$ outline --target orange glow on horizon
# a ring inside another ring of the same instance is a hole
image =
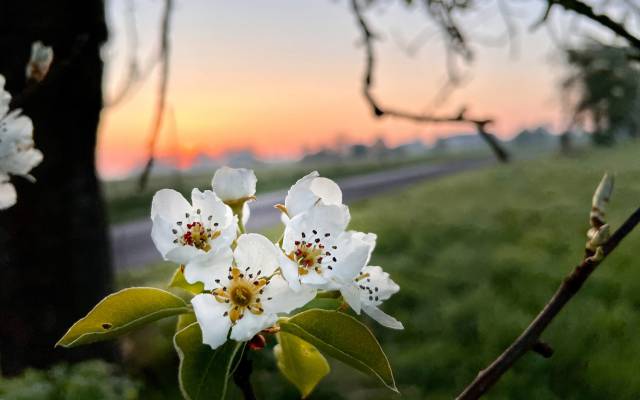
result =
[[[352,143],[371,143],[381,136],[391,147],[418,138],[431,144],[439,137],[460,133],[473,133],[473,126],[457,124],[420,124],[392,118],[375,118],[361,94],[362,51],[352,43],[359,35],[349,12],[330,2],[313,5],[337,24],[338,33],[327,40],[325,25],[317,25],[317,33],[290,16],[269,22],[257,9],[255,23],[265,23],[267,31],[236,23],[222,14],[236,6],[197,2],[184,2],[176,15],[165,120],[156,148],[156,155],[187,168],[200,153],[217,158],[228,152],[249,149],[261,158],[291,158],[301,156],[305,150],[313,151],[332,146],[338,141]],[[540,60],[547,50],[539,40],[518,60],[510,61],[504,49],[483,51],[474,64],[474,80],[454,92],[443,105],[427,108],[443,83],[444,61],[436,46],[424,50],[419,57],[410,60],[390,41],[380,42],[374,94],[383,106],[436,114],[454,114],[462,104],[468,106],[468,115],[480,118],[491,117],[497,122],[490,130],[503,139],[515,134],[520,130],[545,124],[557,129],[562,120],[552,75]],[[133,95],[120,104],[103,111],[99,135],[98,169],[105,177],[122,175],[146,161],[150,127],[156,100],[156,70]],[[108,66],[104,92],[112,93],[122,77],[123,65],[114,66]],[[217,21],[223,28],[200,16],[209,9],[222,13]],[[118,42],[118,25],[116,20],[115,48],[122,49],[123,44]],[[285,33],[288,29],[303,36],[299,39]],[[290,7],[302,7],[297,3],[291,2]],[[423,26],[420,18],[415,27]]]

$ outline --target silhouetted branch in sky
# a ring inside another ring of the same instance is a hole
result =
[[[413,113],[401,110],[388,108],[384,108],[377,102],[372,93],[373,79],[375,63],[374,45],[373,43],[376,38],[365,19],[360,5],[358,0],[351,0],[352,9],[356,17],[362,36],[366,59],[362,91],[363,95],[369,104],[373,112],[376,117],[389,116],[424,123],[457,123],[466,124],[474,126],[477,132],[488,144],[500,162],[507,162],[509,159],[509,155],[500,145],[497,139],[487,131],[487,126],[494,122],[492,119],[469,118],[464,107],[461,111],[454,115],[444,115],[440,116],[422,113]],[[466,52],[470,58],[471,53],[465,50],[466,46],[463,35],[456,29],[452,31],[452,38],[451,42],[455,47],[457,51]],[[449,20],[450,26],[454,24]],[[440,16],[445,20],[446,16]]]
[[[629,55],[633,58],[640,59],[640,38],[628,31],[624,24],[616,21],[609,17],[609,15],[597,13],[590,5],[579,0],[547,0],[547,7],[545,12],[539,23],[545,23],[552,8],[557,5],[568,11],[571,11],[583,16],[595,22],[608,29],[617,35],[625,39],[629,44],[629,45],[637,50],[637,54]]]
[[[158,91],[155,112],[148,144],[148,159],[139,181],[139,187],[142,191],[146,185],[154,162],[154,155],[157,139],[161,130],[166,103],[166,96],[168,83],[169,73],[170,43],[169,39],[170,33],[170,23],[173,6],[173,0],[165,0],[165,6],[163,14],[161,33],[160,60],[160,67],[161,67]]]
[[[136,25],[134,0],[128,0],[125,16],[125,23],[127,35],[129,58],[126,77],[124,82],[121,87],[112,98],[105,102],[107,107],[116,105],[122,101],[129,93],[133,87],[141,78],[141,76],[147,76],[141,74],[137,56],[138,46],[138,37]],[[151,65],[155,65],[158,59],[154,59]]]

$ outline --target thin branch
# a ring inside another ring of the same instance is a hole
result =
[[[125,16],[125,26],[127,31],[129,59],[127,69],[127,74],[124,82],[122,86],[110,100],[106,102],[106,106],[113,106],[121,102],[127,95],[140,77],[140,69],[137,57],[138,45],[138,36],[136,26],[135,11],[134,0],[128,0]]]
[[[589,277],[603,260],[616,249],[620,243],[640,222],[640,208],[638,208],[610,238],[602,247],[603,257],[599,258],[588,254],[583,260],[562,283],[558,289],[534,320],[514,342],[494,361],[485,369],[481,371],[470,385],[458,396],[455,400],[470,400],[479,398],[495,385],[502,376],[506,372],[525,354],[531,350],[536,351],[536,346],[540,351],[540,336],[564,307],[578,292]]]
[[[170,34],[170,23],[173,6],[173,0],[165,0],[165,7],[163,15],[161,33],[160,60],[161,67],[157,101],[148,146],[148,160],[140,177],[139,184],[140,190],[144,189],[148,180],[154,161],[154,156],[157,139],[161,130],[166,103],[166,96],[168,84],[169,72],[170,44],[169,38]]]
[[[633,47],[640,51],[640,39],[629,32],[624,25],[613,20],[608,15],[596,13],[594,9],[589,5],[579,0],[547,0],[549,9],[555,4],[562,7],[566,10],[571,11],[584,16],[596,22],[623,38]]]
[[[127,69],[127,73],[120,88],[115,91],[115,94],[105,101],[104,107],[114,107],[133,95],[147,79],[150,76],[157,65],[162,62],[163,54],[161,48],[154,51],[142,66],[137,57],[138,47],[138,35],[137,31],[134,4],[133,0],[130,0],[129,5],[126,10],[125,18],[128,41],[128,55],[129,59]]]
[[[497,0],[498,9],[504,23],[507,32],[507,36],[509,41],[509,51],[511,57],[515,57],[519,54],[518,47],[518,34],[519,34],[517,26],[513,23],[513,16],[510,8],[508,4],[503,0]]]
[[[372,93],[375,58],[373,42],[376,38],[374,33],[370,29],[364,17],[358,0],[351,0],[352,9],[356,18],[361,31],[366,58],[365,71],[363,79],[362,93],[369,104],[373,112],[376,117],[389,116],[413,121],[423,123],[457,123],[473,125],[476,129],[477,133],[486,141],[494,152],[499,161],[503,162],[507,162],[509,158],[508,154],[499,144],[495,137],[486,131],[486,126],[494,122],[490,119],[467,118],[466,113],[465,107],[457,115],[441,116],[408,112],[396,109],[384,108],[376,101]]]

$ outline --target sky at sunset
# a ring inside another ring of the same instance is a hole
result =
[[[172,22],[170,75],[168,97],[169,109],[157,148],[159,156],[173,156],[185,166],[198,153],[217,155],[230,150],[248,148],[265,158],[299,156],[304,149],[317,149],[335,142],[338,136],[353,142],[370,142],[381,136],[391,145],[418,138],[431,142],[440,136],[469,131],[468,127],[417,124],[393,119],[375,119],[361,95],[361,77],[364,65],[363,49],[359,45],[359,31],[346,0],[294,0],[248,1],[177,0]],[[515,40],[515,52],[508,45],[488,46],[504,33],[504,23],[493,3],[464,20],[466,28],[483,42],[475,44],[476,58],[471,68],[462,67],[469,79],[443,103],[434,102],[438,90],[446,80],[445,55],[442,41],[422,8],[408,9],[399,0],[368,10],[366,15],[381,39],[377,44],[376,96],[383,105],[437,113],[452,112],[465,103],[474,116],[496,118],[494,131],[504,138],[523,128],[543,124],[560,130],[565,124],[557,84],[562,75],[560,57],[545,28],[529,34],[528,28],[542,11],[537,0],[530,0],[514,9],[520,34]],[[119,104],[105,108],[101,124],[98,151],[99,172],[106,177],[120,176],[145,160],[158,81],[157,68]],[[130,52],[125,20],[127,0],[107,0],[111,39],[103,51],[106,64],[105,97],[107,104],[122,85]],[[139,40],[137,55],[143,65],[153,56],[158,44],[162,4],[161,0],[134,0],[135,15]],[[408,56],[405,47],[416,36],[425,43],[414,56]],[[558,18],[555,23],[562,28],[562,20]]]

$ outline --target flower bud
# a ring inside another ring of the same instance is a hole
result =
[[[612,194],[614,183],[613,175],[605,173],[594,193],[592,200],[592,208],[590,214],[590,222],[592,227],[598,228],[606,223],[605,216],[606,207]]]
[[[588,250],[594,251],[608,241],[610,237],[610,229],[608,224],[604,224],[599,228],[592,228],[588,231],[587,236],[589,239],[586,246]]]
[[[51,47],[44,46],[43,42],[37,41],[32,44],[31,55],[26,68],[26,76],[27,80],[32,80],[38,82],[42,81],[48,73],[51,64],[53,60],[53,51]]]
[[[217,196],[227,204],[235,202],[239,202],[243,203],[248,200],[255,198],[256,186],[257,178],[252,170],[241,168],[232,168],[224,166],[216,171],[212,181],[212,187]]]

